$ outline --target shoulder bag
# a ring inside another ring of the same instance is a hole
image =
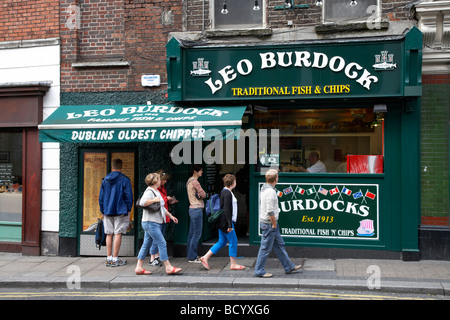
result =
[[[160,201],[153,203],[147,206],[144,206],[140,205],[140,203],[142,196],[138,198],[136,202],[136,207],[138,208],[147,210],[151,212],[152,213],[156,213],[160,211],[161,210],[161,206]],[[157,197],[156,193],[150,188],[154,195]]]

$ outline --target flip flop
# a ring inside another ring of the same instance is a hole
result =
[[[230,265],[230,270],[245,270],[246,268],[246,266],[240,265],[238,266],[231,267]]]
[[[179,273],[183,270],[181,268],[173,267],[173,269],[169,272],[166,271],[167,275],[174,275]]]
[[[135,272],[137,276],[138,275],[149,275],[153,273],[145,269],[141,270],[143,271],[139,271]]]
[[[204,257],[201,257],[200,260],[203,266],[208,270],[210,270],[209,264],[204,260]]]

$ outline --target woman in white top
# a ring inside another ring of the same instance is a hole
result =
[[[155,212],[148,209],[143,209],[142,223],[142,227],[145,231],[144,240],[138,255],[137,265],[134,272],[138,275],[149,275],[151,272],[143,268],[144,260],[153,242],[158,246],[158,250],[160,255],[160,259],[163,263],[167,274],[171,275],[180,273],[182,270],[181,268],[173,267],[170,263],[167,252],[167,245],[161,230],[161,224],[165,223],[166,219],[166,214],[174,223],[178,223],[178,219],[165,209],[163,198],[157,189],[160,185],[160,174],[152,173],[145,178],[145,181],[148,186],[140,201],[140,206],[148,206],[154,203],[160,202],[160,210]]]

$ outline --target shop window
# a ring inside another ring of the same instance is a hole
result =
[[[263,19],[264,5],[265,1],[261,0],[255,1],[229,0],[215,0],[210,3],[212,3],[213,29],[238,29],[259,28],[263,28]]]
[[[323,23],[334,23],[355,22],[368,21],[368,19],[376,19],[380,14],[381,0],[359,0],[355,1],[345,0],[323,0]]]
[[[383,173],[384,143],[384,113],[375,113],[372,108],[348,108],[344,109],[316,109],[255,111],[255,129],[279,129],[279,158],[280,170],[284,172],[302,172],[303,168],[308,168],[312,166],[311,154],[318,155],[319,159],[325,166],[327,173]]]
[[[21,242],[22,211],[22,131],[0,131],[0,241],[15,242]]]

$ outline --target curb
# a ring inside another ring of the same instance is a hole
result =
[[[150,276],[146,277],[124,276],[119,276],[109,279],[101,278],[94,278],[84,279],[81,283],[81,289],[116,289],[173,288],[225,289],[223,288],[234,289],[271,288],[272,289],[317,289],[351,291],[394,293],[411,294],[450,295],[450,283],[440,282],[381,281],[380,288],[368,288],[366,280],[316,279],[302,279],[270,278],[266,279],[254,277],[210,277],[184,276],[178,275],[170,278],[166,277]],[[33,289],[68,289],[67,283],[70,279],[59,277],[36,277],[31,281],[23,277],[0,278],[0,287],[10,289],[24,288]]]

